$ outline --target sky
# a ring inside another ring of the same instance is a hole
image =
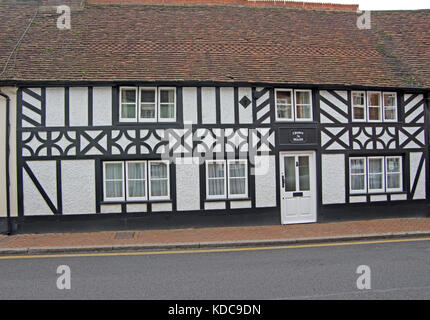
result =
[[[310,2],[337,3],[346,4],[359,4],[361,10],[399,10],[430,9],[430,0],[303,0],[301,1]]]

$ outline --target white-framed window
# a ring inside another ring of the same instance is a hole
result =
[[[120,121],[125,122],[137,122],[137,110],[138,92],[137,88],[133,87],[120,87],[120,112],[119,118],[120,116]]]
[[[206,195],[207,199],[246,198],[248,195],[248,173],[247,160],[239,159],[231,159],[227,160],[206,160]]]
[[[312,109],[312,90],[303,90],[281,89],[275,89],[276,121],[295,121],[300,122],[311,121],[313,120]]]
[[[382,120],[382,114],[381,97],[381,93],[379,92],[369,92],[367,93],[368,115],[368,121],[371,122],[381,122]]]
[[[247,197],[248,193],[248,187],[247,178],[248,174],[247,165],[247,160],[228,160],[228,198],[242,198]]]
[[[356,91],[358,92],[352,92],[352,120],[358,122],[362,122],[366,121],[367,117],[366,112],[366,97],[365,92],[361,91]]]
[[[398,156],[393,156],[391,157],[386,157],[386,162],[385,166],[386,170],[386,190],[389,192],[398,192],[402,191],[403,184],[402,165],[402,157]]]
[[[120,122],[176,122],[176,87],[120,87]]]
[[[146,171],[147,173],[146,166],[146,161],[127,161],[126,164],[127,189],[127,200],[146,200],[147,196]]]
[[[351,91],[352,105],[352,122],[396,122],[398,117],[397,114],[398,107],[397,106],[397,95],[395,92],[363,91]]]
[[[103,189],[104,201],[108,202],[127,201],[165,200],[170,200],[170,188],[169,165],[168,161],[155,160],[151,161],[135,160],[137,161],[107,161],[103,162]]]
[[[394,192],[403,192],[403,161],[401,156],[370,156],[368,157],[349,157],[349,169],[350,193],[354,194]]]
[[[149,161],[149,179],[150,183],[149,185],[150,199],[169,199],[169,168],[168,161]]]
[[[384,121],[387,122],[396,122],[397,120],[397,94],[392,92],[384,92],[383,95],[383,107]]]
[[[124,200],[125,196],[124,191],[124,162],[104,162],[103,164],[104,168],[103,172],[104,188],[104,199],[110,201],[120,201]]]
[[[384,157],[368,157],[368,192],[373,193],[384,192],[385,188],[384,165]]]
[[[350,158],[350,193],[366,193],[367,187],[366,170],[367,172],[366,165],[366,158],[363,157]]]

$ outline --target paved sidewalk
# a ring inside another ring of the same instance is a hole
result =
[[[413,236],[430,236],[430,218],[414,218],[410,219],[391,219],[313,224],[281,226],[258,226],[191,229],[157,230],[109,232],[75,233],[47,234],[27,234],[15,235],[8,237],[0,234],[0,254],[23,253],[37,253],[60,252],[90,251],[130,250],[213,247],[224,247],[254,245],[282,244],[302,242],[384,238],[390,237]]]

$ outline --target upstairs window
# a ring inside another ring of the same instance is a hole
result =
[[[397,121],[397,94],[390,92],[381,92],[371,91],[367,92],[361,91],[354,91],[352,94],[352,122],[393,122]]]
[[[176,88],[172,88],[162,87],[158,88],[154,87],[142,87],[138,88],[132,87],[122,87],[120,90],[120,122],[172,122],[176,121]]]
[[[312,90],[302,90],[280,89],[275,89],[276,117],[276,121],[311,121],[313,120],[312,113]]]

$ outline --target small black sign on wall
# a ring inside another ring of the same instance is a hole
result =
[[[280,145],[301,145],[317,144],[317,133],[316,128],[280,128],[279,133]]]

